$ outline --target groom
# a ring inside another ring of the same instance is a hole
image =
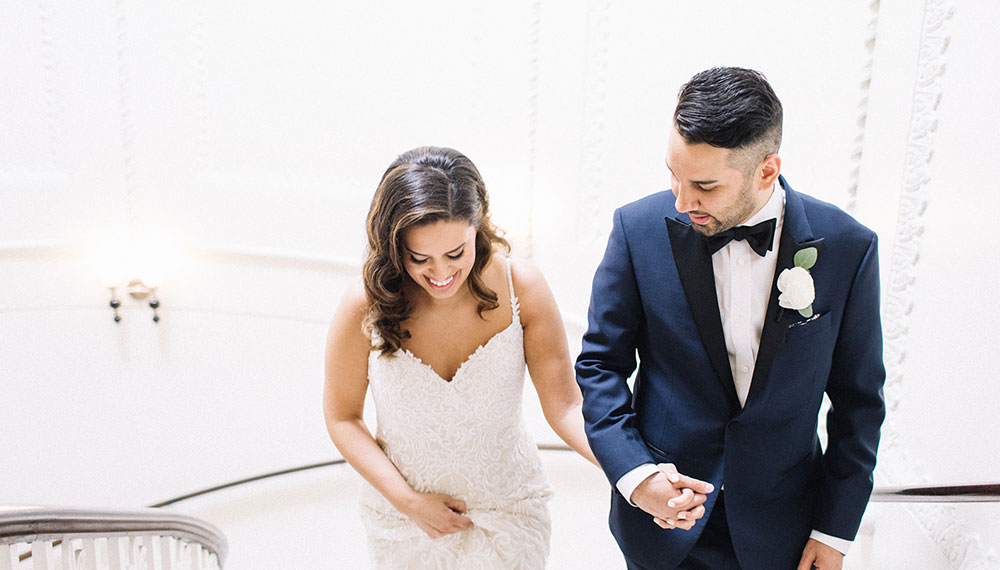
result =
[[[762,74],[741,68],[714,68],[695,75],[680,91],[666,155],[672,191],[654,194],[616,210],[606,253],[594,277],[588,328],[576,366],[589,442],[613,486],[610,525],[630,569],[840,570],[869,498],[881,423],[885,415],[876,235],[839,209],[793,190],[780,174],[782,106]],[[825,392],[831,401],[825,450],[817,434],[818,414]],[[677,496],[689,479],[675,483],[671,468],[714,485]],[[704,504],[685,513],[682,509],[704,500]],[[639,358],[634,384],[628,382]]]

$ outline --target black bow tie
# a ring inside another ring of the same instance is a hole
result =
[[[714,254],[732,240],[745,240],[756,253],[762,257],[766,255],[767,251],[771,250],[773,245],[773,239],[777,221],[775,217],[752,226],[737,226],[725,231],[706,237],[710,254]]]

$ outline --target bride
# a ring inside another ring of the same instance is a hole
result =
[[[546,503],[550,496],[536,448],[522,423],[521,401],[526,364],[547,421],[566,443],[596,465],[583,430],[580,390],[576,384],[562,321],[552,293],[537,268],[508,258],[509,247],[490,220],[486,188],[475,165],[461,153],[449,148],[423,147],[404,153],[388,167],[375,193],[367,219],[368,245],[362,278],[347,291],[332,321],[327,342],[324,408],[329,434],[341,453],[369,484],[362,491],[361,513],[376,568],[468,568],[543,569],[549,549],[550,523]],[[362,418],[366,393],[370,388],[376,409],[377,429],[373,437]]]

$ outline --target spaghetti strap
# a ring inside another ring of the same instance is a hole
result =
[[[509,292],[513,319],[519,321],[519,303],[514,291],[511,267],[511,257],[505,257],[506,265],[506,272],[509,289]]]

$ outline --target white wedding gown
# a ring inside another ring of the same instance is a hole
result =
[[[536,448],[522,421],[522,395],[525,365],[519,310],[507,262],[507,278],[511,297],[512,323],[469,356],[449,382],[406,349],[384,357],[377,350],[370,353],[368,377],[376,410],[377,423],[376,440],[415,491],[447,494],[465,501],[473,527],[432,540],[413,521],[393,508],[383,496],[367,483],[362,488],[360,515],[366,527],[372,560],[377,569],[473,569],[534,570],[544,568],[549,549],[550,521],[546,504],[551,496]]]

